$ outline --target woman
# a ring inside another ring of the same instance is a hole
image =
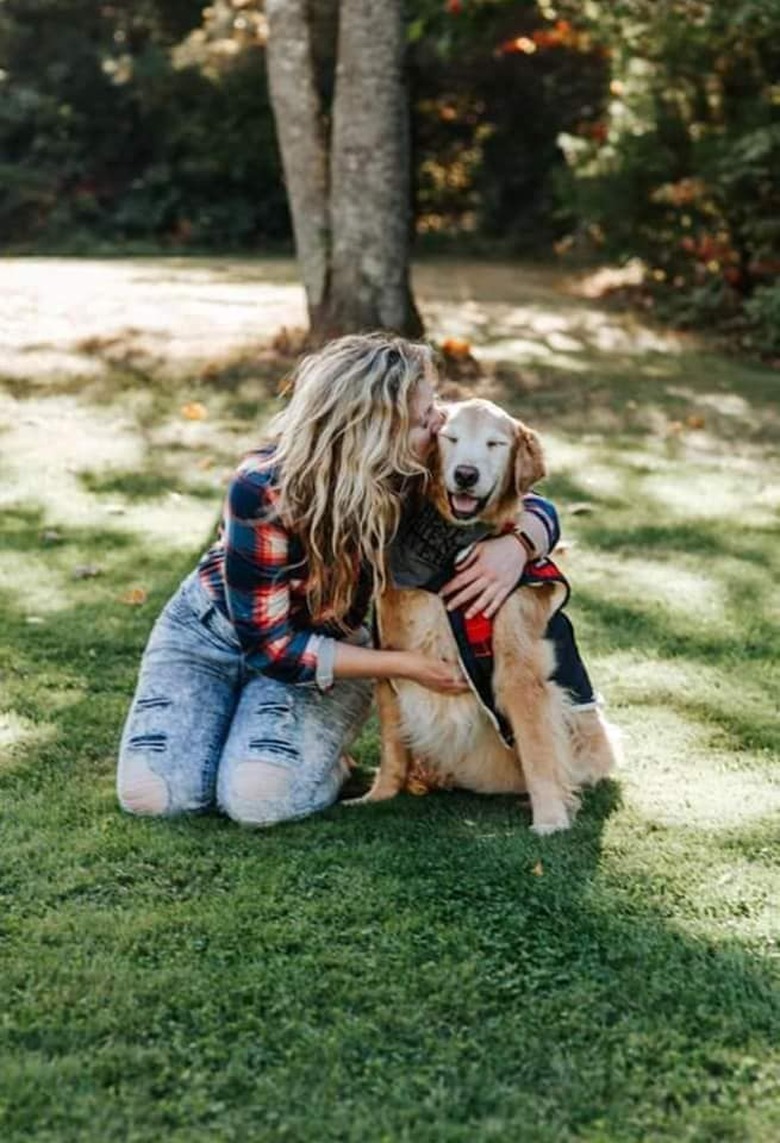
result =
[[[271,442],[243,460],[228,490],[218,538],[166,606],[153,630],[142,661],[137,691],[123,732],[118,771],[120,805],[130,812],[162,815],[219,805],[233,820],[259,826],[304,816],[332,804],[347,773],[342,754],[368,714],[373,678],[406,678],[443,693],[462,693],[467,685],[456,667],[426,656],[372,648],[365,623],[373,591],[384,582],[386,550],[398,526],[407,490],[425,476],[424,457],[442,420],[434,399],[435,368],[430,347],[388,335],[341,337],[300,362],[288,406],[272,426]],[[538,499],[521,523],[522,543],[511,534],[481,543],[449,587],[475,609],[495,611],[517,581],[526,561],[529,536],[542,533],[536,555],[547,551],[545,502]]]

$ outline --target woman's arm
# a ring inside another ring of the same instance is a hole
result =
[[[465,693],[469,689],[457,664],[450,663],[414,652],[383,650],[357,646],[336,640],[333,670],[334,678],[408,679],[437,692],[451,695]]]
[[[557,511],[550,501],[534,493],[529,493],[523,499],[521,510],[511,531],[504,535],[477,543],[459,567],[459,572],[441,589],[449,611],[468,604],[466,615],[471,617],[481,612],[491,618],[517,584],[529,559],[540,559],[549,554],[560,539],[560,527]]]
[[[263,472],[248,472],[235,477],[227,494],[224,518],[224,581],[227,609],[250,668],[293,685],[313,682],[326,691],[335,678],[406,678],[449,695],[468,689],[458,668],[443,661],[410,652],[383,651],[352,645],[309,630],[292,627],[290,615],[290,578],[295,569],[290,564],[288,532],[269,515],[269,520],[258,519],[258,512],[271,507],[268,497],[268,478]]]
[[[249,668],[288,683],[309,683],[315,681],[321,637],[312,631],[292,627],[290,612],[290,579],[289,538],[286,530],[273,519],[271,495],[272,474],[268,471],[239,471],[230,484],[225,502],[223,539],[224,547],[223,575],[226,605]]]

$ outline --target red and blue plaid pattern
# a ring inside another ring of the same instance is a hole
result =
[[[315,680],[319,637],[343,635],[343,630],[313,621],[306,600],[308,570],[301,542],[278,518],[278,471],[274,463],[272,448],[264,448],[245,457],[228,489],[216,541],[205,555],[198,566],[199,579],[219,609],[232,621],[249,668],[289,683],[309,683]],[[359,574],[355,598],[344,623],[350,631],[359,628],[365,621],[371,598],[371,578],[367,570]]]
[[[513,746],[514,737],[512,729],[506,717],[497,708],[493,686],[494,655],[493,650],[493,633],[494,617],[489,618],[480,613],[472,617],[466,617],[466,604],[446,614],[458,648],[459,658],[471,684],[473,692],[492,721],[507,746]],[[567,602],[569,591],[568,583],[556,564],[547,557],[527,563],[517,586],[537,586],[546,582],[557,582],[564,586],[565,594],[558,610]]]

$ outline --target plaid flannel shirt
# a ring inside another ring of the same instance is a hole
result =
[[[300,684],[316,682],[324,688],[331,683],[335,638],[344,634],[335,624],[315,624],[306,601],[307,569],[302,542],[281,523],[276,510],[278,472],[273,462],[273,448],[264,448],[246,456],[232,480],[225,501],[217,539],[198,566],[199,579],[219,609],[231,620],[244,653],[247,667],[285,682]],[[373,591],[369,569],[360,570],[355,598],[343,624],[351,631],[357,631],[366,619]]]
[[[306,592],[308,571],[301,540],[281,523],[276,512],[278,471],[273,460],[274,446],[267,446],[246,456],[229,485],[216,540],[198,564],[199,579],[219,610],[232,621],[248,668],[288,683],[315,683],[324,688],[331,684],[336,642],[345,632],[335,624],[315,623],[307,605]],[[516,528],[532,536],[537,556],[546,555],[558,537],[557,515],[552,504],[535,494],[527,496]],[[374,586],[369,568],[360,568],[354,601],[343,622],[348,631],[358,632],[367,619]]]

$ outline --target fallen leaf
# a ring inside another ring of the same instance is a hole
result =
[[[180,411],[182,416],[186,419],[195,421],[204,420],[208,416],[206,407],[201,402],[189,402],[182,405]]]
[[[407,780],[405,791],[416,796],[421,796],[429,793],[429,788],[427,784],[418,778],[412,777]]]
[[[127,590],[123,595],[119,597],[119,602],[126,605],[133,606],[139,606],[144,604],[148,600],[147,591],[142,587],[134,587]]]
[[[471,346],[467,339],[456,337],[451,337],[445,339],[441,344],[441,350],[445,355],[458,358],[470,356],[471,350]]]
[[[531,871],[534,876],[543,876],[544,871],[542,862],[538,861]]]
[[[199,470],[206,471],[213,467],[215,463],[215,458],[211,456],[206,456],[199,459],[196,466]]]
[[[687,417],[685,422],[688,427],[692,429],[702,429],[705,424],[705,419],[702,415],[696,414],[692,414]]]

